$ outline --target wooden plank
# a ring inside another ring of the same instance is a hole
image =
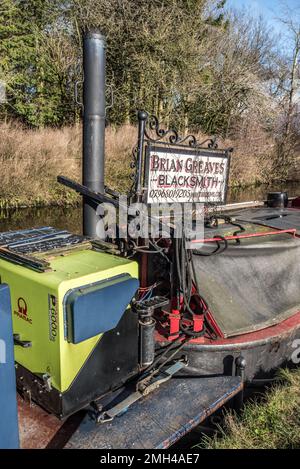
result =
[[[97,425],[88,415],[84,419],[65,447],[71,449],[83,448],[90,449],[160,449],[169,447],[198,425],[207,417],[242,390],[243,386],[239,377],[220,376],[216,377],[176,377],[130,407],[125,414],[115,418],[112,422]]]

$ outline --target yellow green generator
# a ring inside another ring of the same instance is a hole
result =
[[[17,385],[22,394],[35,401],[47,410],[63,418],[119,387],[138,372],[138,319],[129,306],[139,286],[137,263],[104,250],[100,245],[85,238],[49,227],[30,230],[2,233],[0,237],[0,271],[1,283],[9,284],[11,296],[15,350]]]

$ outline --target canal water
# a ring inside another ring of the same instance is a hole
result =
[[[66,229],[75,233],[80,233],[81,229],[81,222],[82,212],[80,207],[70,207],[66,208],[58,207],[47,207],[43,208],[30,208],[15,210],[0,211],[0,232],[11,230],[24,229],[42,226],[52,226],[61,229]],[[251,187],[240,189],[230,189],[227,200],[228,203],[250,201],[264,200],[268,192],[281,190],[288,192],[289,197],[300,195],[300,182],[295,183],[288,183],[284,185],[267,186],[263,185],[255,187]]]

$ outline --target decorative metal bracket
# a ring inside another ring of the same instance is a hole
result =
[[[130,194],[131,196],[135,192],[138,201],[140,201],[142,197],[143,165],[144,145],[145,139],[151,143],[157,143],[167,145],[185,145],[195,149],[198,148],[205,148],[204,145],[207,144],[207,149],[217,150],[218,146],[216,137],[208,138],[201,142],[199,142],[195,136],[191,134],[184,136],[180,136],[176,130],[172,129],[165,129],[161,128],[158,118],[154,115],[149,115],[146,111],[140,110],[138,112],[138,141],[132,152],[132,159],[131,168],[136,170],[132,176],[133,184]]]
[[[191,134],[184,136],[180,136],[175,129],[170,129],[166,130],[160,127],[160,124],[157,117],[155,115],[151,115],[147,118],[149,130],[145,127],[144,134],[147,140],[153,143],[165,143],[173,145],[177,145],[186,144],[193,148],[203,147],[207,143],[208,148],[217,150],[218,146],[216,137],[208,138],[201,142],[198,141],[195,135]],[[150,132],[155,132],[155,137],[151,136]]]

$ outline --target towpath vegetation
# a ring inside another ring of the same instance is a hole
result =
[[[206,439],[202,446],[209,449],[300,449],[300,369],[292,371],[282,370],[279,376],[281,378],[280,383],[275,385],[261,398],[247,403],[244,408],[240,417],[231,413],[226,416],[225,421],[225,425],[220,430],[219,436]]]
[[[74,125],[57,128],[48,127],[39,129],[28,128],[18,122],[0,123],[0,172],[1,176],[0,191],[0,208],[38,207],[56,205],[62,206],[77,205],[80,199],[73,191],[69,191],[56,182],[57,175],[62,174],[76,180],[81,181],[81,151],[82,131],[80,123]],[[230,175],[231,195],[242,190],[247,200],[264,198],[268,190],[279,189],[284,189],[293,185],[285,182],[270,182],[268,175],[265,171],[265,166],[261,164],[266,146],[263,135],[260,140],[257,136],[253,141],[240,139],[219,139],[219,146],[236,146],[232,158]],[[106,155],[105,174],[106,184],[112,188],[123,192],[128,191],[132,181],[130,164],[132,160],[132,151],[137,139],[137,130],[135,126],[127,124],[120,126],[109,126],[106,130]],[[297,184],[294,184],[290,195],[298,195]],[[265,183],[271,183],[269,185],[257,187]],[[205,135],[201,134],[199,138],[204,139]]]

